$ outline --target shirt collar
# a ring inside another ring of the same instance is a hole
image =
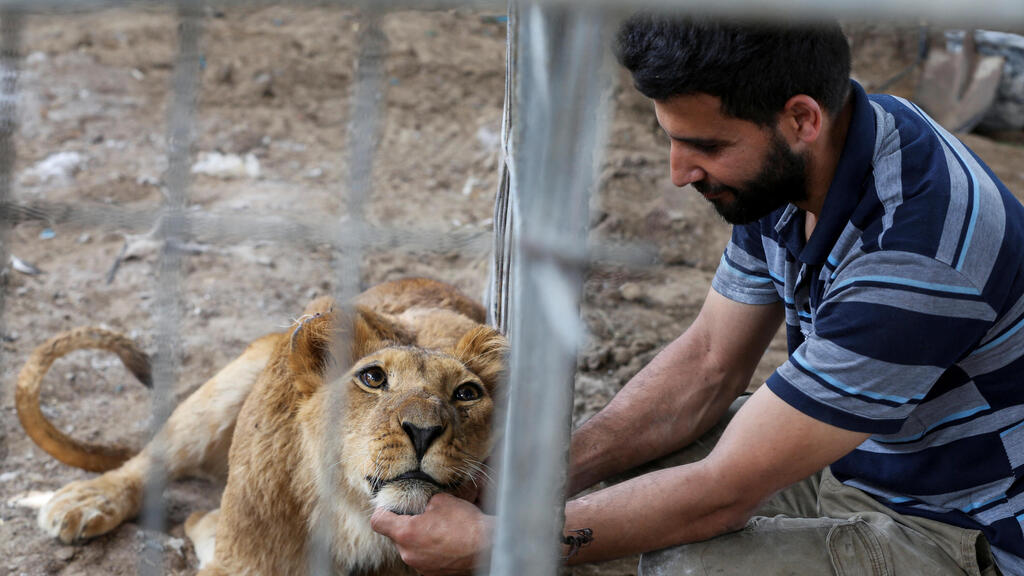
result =
[[[787,207],[775,228],[789,249],[801,262],[812,265],[819,265],[824,263],[860,201],[863,193],[865,180],[869,174],[874,151],[876,125],[873,110],[865,92],[858,82],[851,80],[851,98],[853,106],[850,124],[838,164],[824,202],[822,210],[810,239],[804,242],[803,218],[793,218],[794,214],[798,209],[792,205]]]

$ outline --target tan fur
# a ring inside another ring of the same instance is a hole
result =
[[[409,574],[391,543],[368,527],[373,507],[384,506],[401,513],[420,513],[431,495],[473,481],[492,449],[491,418],[504,364],[505,338],[482,324],[484,310],[452,287],[427,279],[408,279],[379,285],[360,296],[351,312],[336,311],[328,298],[312,302],[291,333],[264,336],[179,405],[155,439],[138,455],[100,477],[67,485],[39,513],[42,529],[68,543],[105,533],[139,512],[143,484],[156,458],[165,462],[169,479],[198,474],[228,477],[219,511],[190,517],[185,529],[207,560],[212,548],[215,556],[200,574],[308,574],[311,551],[320,550],[335,572],[343,574]],[[62,454],[82,451],[64,435],[48,451]],[[378,389],[370,386],[380,374],[386,375],[387,385]],[[36,363],[39,381],[50,364]],[[38,418],[25,425],[39,428]],[[38,383],[33,402],[38,409]]]

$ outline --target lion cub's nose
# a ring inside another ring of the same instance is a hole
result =
[[[403,422],[402,427],[411,440],[418,460],[422,460],[423,456],[433,442],[442,434],[444,427],[438,426],[423,428],[409,422]]]

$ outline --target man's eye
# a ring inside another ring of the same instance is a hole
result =
[[[385,387],[387,383],[387,377],[385,371],[381,368],[377,366],[371,366],[361,371],[358,375],[359,380],[366,386],[373,389],[380,389]]]

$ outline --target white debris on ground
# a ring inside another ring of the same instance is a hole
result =
[[[88,159],[82,154],[74,151],[66,151],[53,154],[26,170],[23,174],[21,180],[23,184],[32,185],[45,183],[53,181],[60,182],[67,182],[73,179],[74,175],[81,171]]]
[[[38,275],[42,273],[40,269],[32,264],[21,259],[11,254],[10,259],[11,266],[14,270],[27,275]]]
[[[201,174],[224,179],[230,179],[247,177],[257,179],[260,175],[260,165],[256,156],[250,153],[243,157],[236,154],[222,154],[218,152],[205,152],[199,154],[198,161],[192,166],[191,173],[196,174]]]
[[[21,507],[33,509],[41,509],[53,496],[55,491],[28,491],[16,495],[7,501],[7,505],[12,508],[17,507]]]

